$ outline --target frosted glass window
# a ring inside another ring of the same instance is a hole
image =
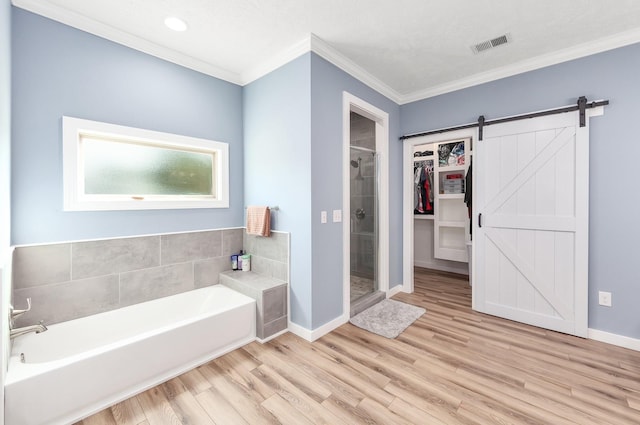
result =
[[[143,196],[148,195],[194,195],[216,197],[213,168],[215,161],[215,153],[208,153],[183,151],[161,147],[82,137],[84,165],[84,193],[89,194],[99,194]]]
[[[221,142],[68,117],[63,117],[64,203],[66,211],[152,209],[200,208],[229,208],[229,153],[227,144]]]

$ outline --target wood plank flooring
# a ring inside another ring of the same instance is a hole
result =
[[[417,268],[415,276],[415,293],[395,295],[394,299],[425,307],[428,312],[393,341],[346,324],[311,344],[291,334],[285,334],[266,344],[253,343],[81,421],[77,425],[91,425],[324,424],[582,424],[640,424],[640,352],[553,332],[477,313],[471,310],[471,291],[467,282],[459,276]]]

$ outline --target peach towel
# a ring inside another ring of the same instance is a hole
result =
[[[249,206],[247,209],[247,221],[246,228],[247,234],[268,237],[270,236],[270,209],[266,206]]]

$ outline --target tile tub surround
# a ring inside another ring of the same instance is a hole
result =
[[[243,243],[245,251],[251,255],[251,270],[255,273],[279,280],[289,283],[289,240],[290,234],[285,232],[272,232],[270,237],[265,237],[249,235],[244,232]]]
[[[243,248],[244,228],[236,228],[160,235],[17,247],[13,256],[13,305],[17,308],[24,308],[28,297],[32,297],[32,310],[15,321],[17,326],[25,326],[43,320],[45,324],[52,324],[87,316],[219,283],[219,274],[231,268],[229,255]]]
[[[256,300],[256,336],[260,342],[265,342],[286,329],[288,325],[287,298],[288,289],[287,284],[283,281],[261,275],[254,272],[234,271],[228,271],[221,273],[220,283],[242,294],[250,297]]]

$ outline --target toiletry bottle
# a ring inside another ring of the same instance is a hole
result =
[[[238,270],[238,256],[237,254],[233,254],[232,256],[231,254],[231,264],[232,270]]]
[[[251,269],[251,255],[249,254],[244,254],[242,260],[242,271],[250,271]]]
[[[238,262],[237,269],[239,270],[243,270],[242,263],[243,259],[243,255],[244,253],[242,249],[241,249],[238,255]]]

